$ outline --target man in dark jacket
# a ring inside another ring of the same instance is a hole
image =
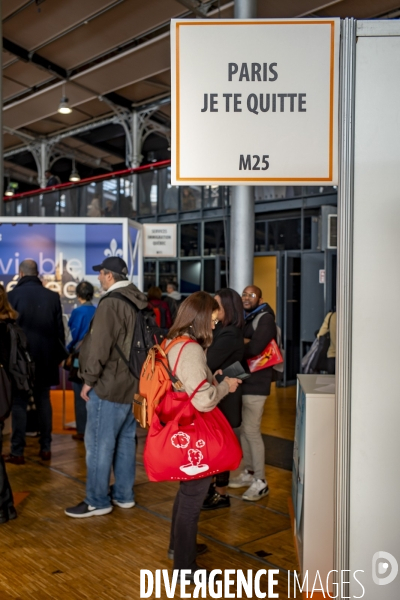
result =
[[[64,347],[65,337],[60,299],[58,294],[45,288],[38,277],[38,271],[36,262],[28,259],[21,262],[19,270],[20,279],[18,283],[8,295],[9,301],[19,315],[17,322],[24,331],[28,341],[30,353],[35,364],[35,383],[33,393],[34,400],[38,413],[40,433],[40,457],[44,460],[51,460],[51,450],[52,412],[50,400],[50,387],[59,384],[59,364],[67,355]],[[24,464],[25,433],[26,429],[28,398],[27,394],[19,391],[13,400],[12,415],[11,453],[5,458],[6,462],[17,464]]]
[[[269,494],[268,484],[265,479],[265,450],[261,432],[261,421],[267,396],[270,392],[272,377],[272,368],[267,368],[253,373],[242,383],[242,421],[240,439],[243,452],[245,471],[230,481],[229,486],[233,488],[248,487],[242,498],[248,501],[257,501]],[[248,370],[246,360],[261,354],[272,339],[276,339],[276,328],[274,311],[262,298],[262,292],[257,286],[247,286],[242,294],[242,300],[245,313],[244,339],[245,343],[244,360],[247,371]]]
[[[85,432],[87,475],[85,500],[76,506],[66,509],[65,513],[70,517],[79,518],[104,515],[110,513],[113,505],[128,509],[134,507],[133,487],[135,475],[135,440],[136,424],[132,411],[133,398],[138,388],[138,381],[131,373],[126,363],[121,356],[118,347],[128,361],[135,326],[137,310],[147,307],[147,297],[127,280],[128,269],[124,261],[117,257],[111,257],[104,260],[102,264],[94,267],[103,290],[107,292],[99,304],[89,330],[82,343],[79,356],[80,366],[80,375],[84,382],[81,394],[82,398],[87,401],[87,422]],[[111,487],[111,500],[109,486],[112,467],[114,472],[115,482]]]

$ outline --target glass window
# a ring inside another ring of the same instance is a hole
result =
[[[28,210],[27,212],[28,216],[39,216],[41,215],[40,210],[40,196],[34,196],[27,199],[28,205]],[[74,214],[70,216],[78,216]]]
[[[177,286],[177,261],[159,261],[159,286],[163,292],[166,292],[166,286],[170,283],[175,283]]]
[[[207,256],[225,254],[225,242],[224,225],[223,221],[214,221],[212,222],[205,222],[204,229],[204,255]]]
[[[119,188],[119,195],[118,206],[110,201],[106,201],[105,206],[105,216],[119,216],[121,217],[136,218],[137,212],[133,199],[134,195],[133,184],[133,175],[119,180],[120,185]]]
[[[50,217],[59,216],[60,212],[59,213],[60,208],[59,204],[60,198],[60,190],[54,190],[54,191],[42,194],[42,208],[44,212],[43,216]]]
[[[301,249],[301,221],[300,217],[295,219],[287,219],[267,222],[267,231],[268,249],[269,251],[290,250]]]
[[[171,185],[171,167],[159,171],[160,199],[160,213],[175,213],[178,211],[179,187]]]
[[[80,197],[79,216],[100,217],[103,215],[102,206],[102,199],[103,191],[102,182],[93,182],[88,185],[80,187]]]
[[[201,208],[201,200],[202,188],[199,186],[182,186],[180,190],[181,206],[181,211],[186,211],[197,210]]]
[[[138,174],[138,186],[139,208],[139,215],[145,215],[156,214],[157,210],[158,188],[158,182],[157,171],[148,171],[143,173]]]
[[[266,243],[266,222],[256,222],[255,227],[255,252],[264,252],[268,250]]]
[[[77,186],[75,186],[61,191],[60,196],[60,208],[62,216],[71,216],[75,217],[79,216],[79,200],[81,188]]]
[[[212,259],[210,260],[204,260],[204,291],[211,293],[215,293],[216,289],[216,261]]]
[[[196,256],[200,255],[200,245],[199,241],[200,233],[200,223],[193,223],[189,224],[181,224],[180,256]]]
[[[305,195],[314,195],[330,193],[336,193],[337,191],[337,186],[305,186],[302,188],[304,196]]]
[[[227,287],[227,263],[225,258],[217,255],[215,259],[205,259],[203,263],[204,269],[204,290],[210,293],[214,293],[218,290]]]
[[[221,187],[213,185],[211,186],[205,186],[204,189],[204,205],[203,203],[204,208],[217,208],[221,206],[221,199],[220,195]]]
[[[307,250],[312,248],[312,217],[306,217],[304,218],[303,233],[303,249]]]
[[[156,261],[144,261],[144,291],[147,292],[147,290],[151,287],[156,286]]]
[[[201,260],[186,260],[181,262],[181,272],[180,289],[181,293],[186,294],[190,294],[194,292],[199,291],[201,287]]]

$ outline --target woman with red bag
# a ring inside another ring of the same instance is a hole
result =
[[[194,572],[199,569],[196,561],[197,552],[206,550],[196,546],[197,525],[203,501],[210,484],[213,467],[212,455],[206,451],[216,447],[213,435],[222,435],[222,429],[230,429],[234,439],[234,434],[220,411],[213,416],[222,426],[216,434],[209,418],[208,426],[206,420],[202,420],[202,414],[212,411],[223,397],[236,390],[241,381],[237,379],[227,377],[218,385],[206,363],[205,349],[212,343],[212,332],[217,321],[218,304],[207,292],[196,292],[187,298],[180,307],[175,322],[168,335],[169,340],[183,336],[183,342],[175,344],[167,355],[169,366],[182,385],[178,393],[168,394],[156,410],[146,443],[145,458],[146,468],[150,476],[151,466],[155,461],[151,448],[160,433],[166,439],[172,432],[177,431],[168,440],[181,456],[188,457],[188,464],[180,466],[180,474],[172,475],[169,479],[180,479],[180,484],[173,508],[170,542],[168,556],[174,560],[174,570],[190,569],[193,582]],[[195,420],[207,433],[202,440],[196,437],[195,448],[188,448],[191,429]],[[240,461],[241,451],[234,446],[235,440],[229,438],[235,459]],[[172,449],[166,447],[165,451],[157,454],[160,460]],[[174,420],[173,411],[179,415],[179,422]],[[167,428],[176,422],[176,429]],[[158,480],[167,479],[160,476]],[[174,400],[178,409],[174,408]],[[157,479],[153,472],[153,480]]]

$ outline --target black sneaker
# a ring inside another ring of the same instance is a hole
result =
[[[208,550],[208,548],[206,544],[201,544],[197,543],[196,546],[197,556],[198,556],[204,553]],[[169,549],[167,555],[170,560],[173,560],[174,556],[174,551],[173,549]]]
[[[14,506],[9,506],[8,509],[8,516],[9,520],[13,520],[17,518],[17,514],[16,510]]]
[[[214,510],[216,509],[230,507],[230,498],[228,494],[222,495],[215,491],[212,496],[208,496],[204,501],[202,506],[202,510]]]
[[[84,518],[94,516],[100,516],[108,514],[112,512],[113,508],[111,505],[105,508],[97,508],[87,504],[87,503],[83,501],[76,506],[68,508],[64,511],[67,516],[75,518]]]

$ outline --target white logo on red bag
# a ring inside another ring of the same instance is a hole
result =
[[[190,440],[190,436],[187,434],[183,432],[178,432],[171,437],[171,442],[174,447],[179,448],[186,448],[189,444]]]
[[[196,442],[196,446],[197,448],[201,448],[205,446],[205,441],[202,439],[201,439]]]
[[[200,450],[192,449],[188,449],[188,456],[189,464],[180,467],[180,470],[188,475],[193,476],[197,474],[205,471],[209,469],[209,466],[205,464],[200,464],[203,458],[204,458],[202,453]]]

